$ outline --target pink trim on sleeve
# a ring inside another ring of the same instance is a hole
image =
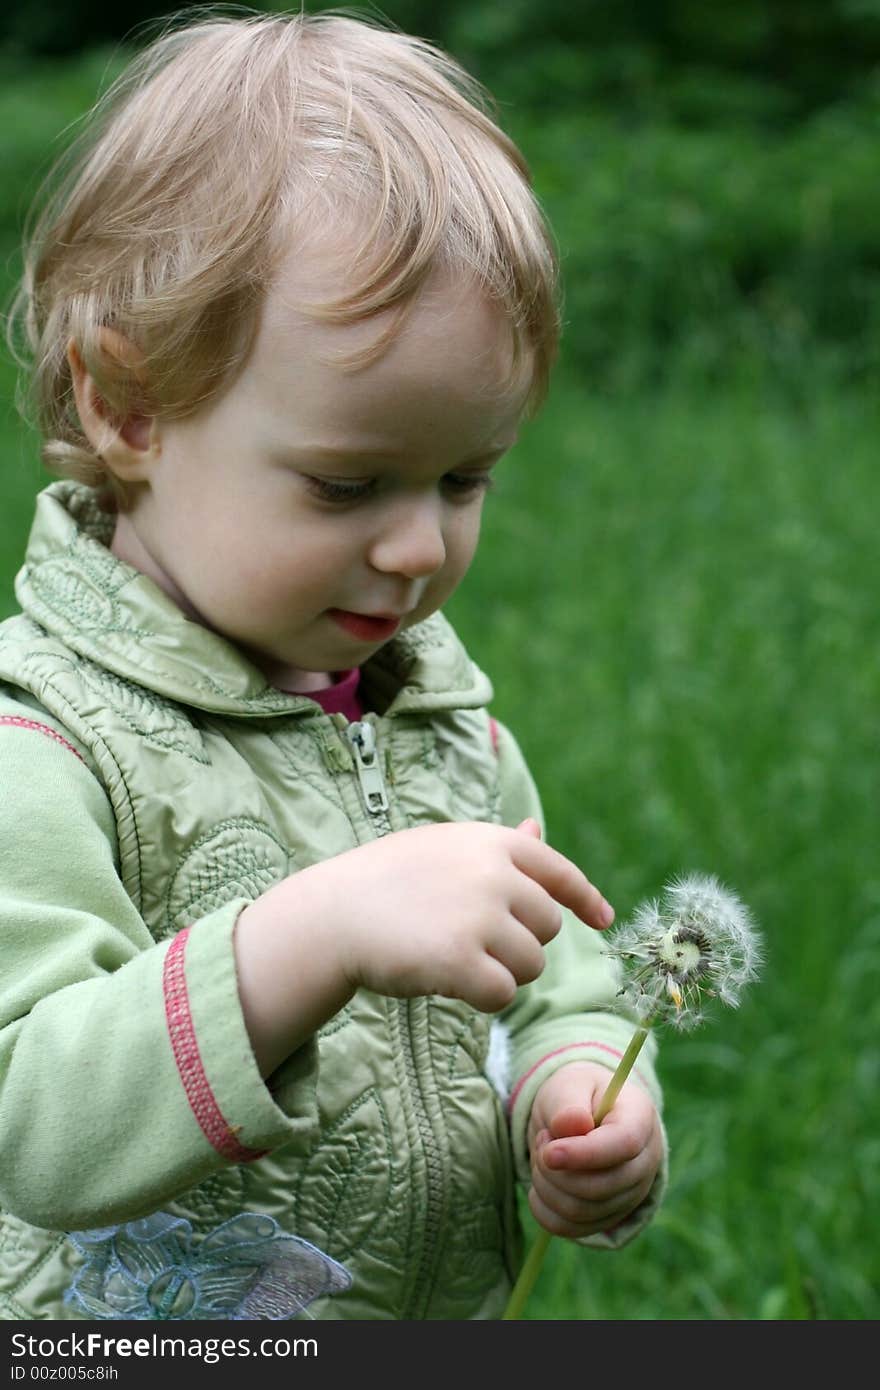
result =
[[[552,1051],[541,1058],[518,1080],[511,1093],[508,1103],[508,1111],[512,1112],[517,1098],[524,1084],[544,1062],[569,1050],[588,1048],[601,1050],[610,1054],[619,1060],[622,1056],[621,1052],[607,1044],[596,1041],[589,1041],[568,1044]]]
[[[253,1150],[239,1143],[235,1128],[229,1125],[218,1105],[203,1066],[190,1010],[184,964],[184,955],[190,928],[186,928],[177,934],[167,952],[164,965],[163,986],[168,1032],[178,1071],[192,1111],[205,1137],[220,1154],[232,1162],[251,1162],[263,1156],[266,1151]]]
[[[490,716],[489,721],[490,736],[494,753],[498,756],[499,748],[499,729],[497,721]]]
[[[51,739],[69,750],[82,762],[85,762],[81,755],[73,745],[55,730],[48,726],[34,720],[18,716],[0,716],[0,725],[22,728],[39,733]]]

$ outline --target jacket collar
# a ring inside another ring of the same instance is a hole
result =
[[[99,508],[94,490],[71,481],[56,482],[40,492],[24,565],[16,578],[16,595],[24,612],[81,656],[126,679],[185,705],[216,713],[258,717],[314,712],[314,701],[276,690],[244,655],[224,638],[187,618],[153,581],[110,553],[114,519]],[[446,619],[437,614],[393,639],[366,664],[364,672],[390,714],[483,706],[492,698],[492,684],[471,661]]]

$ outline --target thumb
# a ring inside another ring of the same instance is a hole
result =
[[[532,818],[527,818],[517,826],[517,830],[527,834],[537,839],[541,839],[541,830],[537,821]]]
[[[551,1119],[549,1125],[550,1136],[554,1139],[583,1135],[588,1133],[595,1128],[594,1122],[590,1110],[582,1106],[576,1105],[568,1105],[556,1113]]]

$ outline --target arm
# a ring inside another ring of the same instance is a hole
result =
[[[546,969],[535,982],[520,990],[501,1022],[509,1034],[510,1072],[509,1108],[514,1159],[519,1180],[532,1186],[532,1210],[546,1208],[551,1196],[545,1186],[543,1199],[533,1186],[540,1154],[549,1160],[553,1148],[544,1150],[558,1120],[564,1127],[572,1109],[578,1110],[583,1122],[580,1134],[591,1127],[591,1099],[601,1093],[633,1033],[634,1024],[617,1000],[618,974],[616,966],[605,953],[601,934],[588,931],[567,912],[562,930],[545,951]],[[643,1047],[633,1076],[619,1099],[613,1122],[610,1114],[589,1144],[602,1149],[616,1133],[621,1142],[621,1153],[634,1142],[647,1153],[636,1186],[645,1181],[648,1167],[660,1165],[644,1200],[640,1197],[630,1215],[607,1227],[599,1216],[600,1231],[588,1235],[589,1244],[608,1247],[624,1244],[643,1227],[661,1200],[666,1180],[666,1144],[660,1120],[662,1097],[654,1069],[656,1043],[652,1036]],[[532,817],[543,830],[543,815],[536,787],[514,738],[505,728],[499,727],[498,753],[500,765],[502,816],[507,825]],[[566,1164],[578,1165],[583,1157],[581,1149],[568,1142],[555,1148]],[[545,1163],[541,1178],[558,1186],[568,1181]],[[635,1095],[631,1124],[637,1135],[622,1135],[621,1123],[630,1124],[630,1098]],[[559,1073],[565,1074],[551,1088],[550,1081]]]
[[[543,946],[557,934],[561,923],[560,902],[596,928],[606,924],[607,905],[599,892],[572,863],[531,835],[485,823],[444,823],[400,831],[304,869],[278,883],[242,912],[236,933],[236,954],[244,1015],[254,1051],[264,1074],[301,1042],[311,1028],[340,1008],[359,986],[396,998],[436,994],[462,999],[483,1011],[496,1012],[512,1000],[519,984],[535,978],[545,966]]]
[[[136,1217],[156,1208],[231,1161],[244,1161],[283,1142],[307,1142],[315,1127],[314,1057],[309,1047],[301,1050],[273,1079],[274,1097],[263,1083],[251,1051],[238,997],[231,935],[243,902],[229,903],[169,941],[156,944],[120,883],[115,864],[115,820],[102,786],[69,740],[36,710],[3,700],[0,731],[0,1036],[0,1204],[30,1223],[52,1229],[87,1228]]]

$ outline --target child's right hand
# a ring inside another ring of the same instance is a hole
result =
[[[608,926],[614,915],[602,896],[573,863],[541,841],[537,823],[529,821],[514,829],[483,823],[447,823],[398,832],[339,856],[305,873],[326,876],[326,900],[321,915],[335,937],[341,966],[351,985],[398,998],[435,994],[464,1000],[484,1013],[500,1010],[511,1002],[518,986],[535,979],[544,968],[544,946],[557,935],[562,923],[561,903],[598,930]]]
[[[297,872],[272,887],[242,911],[235,928],[235,959],[240,1000],[254,1053],[264,1077],[342,1007],[359,987],[400,998],[434,994],[462,999],[483,1012],[496,1012],[511,1002],[518,986],[537,978],[544,966],[543,947],[560,931],[563,904],[597,930],[610,925],[614,912],[575,865],[541,841],[538,824],[528,819],[515,829],[477,822],[438,824],[397,832]]]

